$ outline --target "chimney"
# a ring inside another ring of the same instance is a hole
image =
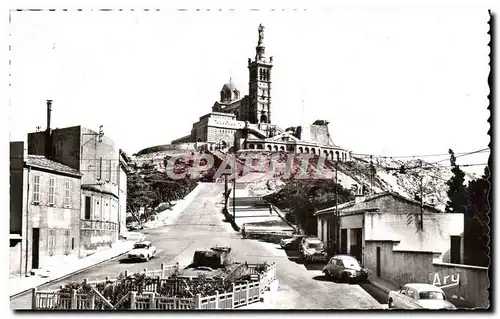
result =
[[[355,195],[355,203],[357,204],[364,201],[365,199],[365,195]]]
[[[52,100],[47,100],[47,125],[45,135],[45,147],[46,145],[45,153],[46,158],[50,158],[52,154],[52,148],[51,127],[51,118],[52,104]]]
[[[51,127],[51,118],[52,104],[52,100],[47,100],[47,125],[46,130],[49,131],[50,131]]]

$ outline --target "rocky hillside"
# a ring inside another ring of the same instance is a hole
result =
[[[449,167],[423,162],[421,169],[420,163],[416,160],[375,159],[373,164],[374,170],[370,169],[370,162],[359,158],[354,158],[351,162],[339,163],[337,177],[340,184],[345,188],[351,189],[355,193],[360,194],[371,189],[375,192],[393,191],[410,198],[420,195],[420,182],[422,177],[422,186],[424,202],[435,206],[443,211],[448,199],[446,182],[450,179],[452,174]],[[285,171],[287,166],[287,156],[283,154],[275,167],[274,173],[269,171],[269,166],[251,165],[250,172],[267,172],[267,174],[250,183],[248,187],[255,196],[262,196],[279,190],[286,175]],[[310,161],[308,172],[310,177],[335,179],[335,163],[328,160],[325,161],[323,170],[317,171],[317,158]],[[292,172],[300,169],[301,159],[295,158],[289,164],[293,165]],[[273,155],[266,152],[261,152],[261,156],[269,160]],[[474,175],[466,174],[466,183],[470,180],[477,179]],[[241,153],[238,160],[243,162],[245,157],[250,154]],[[407,168],[401,172],[401,167]]]
[[[345,188],[351,189],[354,193],[361,194],[372,188],[374,192],[393,191],[410,198],[420,195],[420,177],[423,176],[423,194],[424,202],[435,206],[439,209],[443,210],[448,199],[446,183],[452,175],[449,167],[423,162],[423,168],[421,169],[417,160],[374,159],[373,165],[374,171],[370,166],[370,162],[360,158],[353,158],[352,162],[338,163],[337,177],[340,184]],[[248,184],[249,191],[256,196],[263,196],[278,191],[290,176],[297,178],[297,174],[302,168],[302,160],[297,156],[291,157],[286,153],[277,153],[251,150],[253,151],[238,151],[237,156],[237,167],[240,176],[253,174],[257,176],[255,179],[243,178]],[[139,170],[145,166],[153,167],[160,171],[165,171],[165,160],[175,156],[185,156],[184,164],[178,164],[189,170],[198,153],[185,150],[156,150],[149,153],[143,153],[132,156],[132,161]],[[323,166],[317,157],[310,159],[305,178],[312,178],[335,179],[335,163],[326,159]],[[216,166],[221,164],[221,154],[217,154]],[[466,174],[466,181],[477,178],[470,174]],[[214,173],[218,167],[214,167],[211,172]],[[399,168],[405,167],[404,172]]]

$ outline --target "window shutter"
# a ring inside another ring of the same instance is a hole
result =
[[[97,171],[97,179],[100,180],[102,179],[102,158],[103,157],[99,158],[97,168],[98,168]]]
[[[56,187],[55,183],[55,179],[53,178],[49,178],[48,193],[48,204],[52,204],[51,205],[55,204],[55,187]]]
[[[111,162],[113,161],[109,160],[107,163],[107,181],[110,182],[111,180],[111,174],[112,166]]]
[[[33,178],[34,178],[33,185],[33,202],[39,203],[40,201],[40,175],[34,175]]]
[[[64,196],[65,179],[62,179],[62,186],[60,180],[58,183],[58,179],[55,179],[54,182],[55,186],[54,193],[54,201],[55,205],[60,207],[63,206]],[[62,193],[61,191],[62,189]]]

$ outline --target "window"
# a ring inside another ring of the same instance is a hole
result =
[[[51,257],[54,253],[55,241],[55,229],[51,229],[49,230],[48,239],[48,253]]]
[[[91,218],[91,198],[90,196],[86,196],[85,199],[85,214],[84,218],[88,220],[92,219]]]
[[[111,160],[104,160],[105,166],[103,169],[105,173],[105,180],[106,182],[110,182],[111,180]]]
[[[50,205],[54,205],[55,203],[55,193],[54,195],[55,189],[55,180],[54,178],[50,178],[49,181],[49,187],[48,200],[48,204]]]
[[[40,175],[34,175],[33,190],[33,202],[36,203],[40,203]]]
[[[69,240],[70,232],[69,230],[65,230],[64,243],[65,254],[68,255],[70,252]]]
[[[118,168],[118,166],[115,166],[115,167],[111,169],[111,182],[116,185],[117,183],[117,175],[119,171]]]
[[[407,293],[408,297],[413,298],[414,300],[415,296],[415,293],[413,289],[408,289]]]
[[[65,185],[64,202],[64,206],[71,206],[71,181],[69,180],[65,180]]]
[[[441,292],[437,291],[423,291],[425,292],[420,292],[419,297],[419,299],[432,300],[446,300],[446,299],[445,295]]]
[[[71,243],[71,249],[74,250],[75,248],[75,238],[72,238]]]
[[[102,176],[102,156],[100,159],[95,162],[97,162],[96,165],[96,170],[97,176],[95,177],[99,180],[101,180]]]

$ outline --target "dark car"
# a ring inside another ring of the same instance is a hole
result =
[[[323,242],[319,238],[313,237],[304,237],[301,242],[299,246],[300,256],[301,260],[305,263],[314,262],[314,261],[327,262],[328,255],[325,250]]]
[[[299,250],[299,247],[302,240],[305,236],[303,235],[293,235],[293,237],[284,239],[281,240],[280,245],[283,249],[288,250]]]
[[[322,271],[327,279],[332,279],[341,280],[345,282],[352,282],[356,281],[361,282],[367,280],[369,275],[367,270],[360,266],[359,262],[353,257],[348,255],[337,255],[332,257],[328,263],[323,269]]]

